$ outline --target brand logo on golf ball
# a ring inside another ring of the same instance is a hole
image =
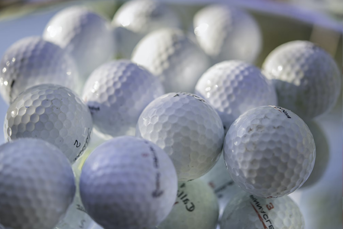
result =
[[[291,118],[288,113],[284,108],[276,106],[271,106],[271,105],[269,106],[279,111],[280,112],[284,113],[286,116],[286,117],[290,119]]]
[[[180,92],[181,93],[177,93],[172,97],[179,97],[180,95],[189,96],[193,97],[193,98],[197,99],[197,100],[205,103],[206,101],[200,97],[196,95],[188,93]]]
[[[262,224],[264,229],[274,229],[273,223],[272,222],[267,212],[261,204],[257,198],[256,198],[252,195],[250,195],[250,199],[252,200],[250,203],[260,220]],[[274,206],[270,201],[270,203],[265,205],[265,206],[269,212],[271,210],[275,207]]]
[[[187,193],[186,194],[183,190],[179,190],[182,188],[185,188],[186,186],[186,184],[184,183],[179,186],[181,187],[178,190],[177,196],[182,203],[184,204],[187,211],[192,212],[195,210],[195,206],[193,202],[191,201],[190,200]],[[176,201],[174,205],[178,204],[180,202]]]

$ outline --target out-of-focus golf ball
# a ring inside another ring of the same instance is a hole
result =
[[[319,181],[322,177],[325,172],[328,165],[330,156],[330,152],[329,145],[327,141],[327,138],[321,127],[315,122],[313,121],[307,121],[306,123],[310,130],[313,136],[315,142],[316,150],[316,156],[314,168],[306,182],[300,187],[302,188],[309,187],[313,185]]]
[[[136,45],[144,36],[153,31],[163,28],[180,28],[181,24],[177,15],[164,3],[156,1],[148,0],[136,0],[127,2],[120,7],[114,16],[112,23],[116,27],[116,31],[118,46],[121,56],[125,58],[130,58],[133,50]]]
[[[265,199],[243,192],[240,193],[228,203],[224,211],[221,221],[220,228],[225,229],[237,228],[242,229],[259,229],[263,228],[274,229],[304,229],[305,225],[304,219],[299,208],[290,197],[286,196],[273,199]]]
[[[20,139],[13,142],[0,145],[0,224],[6,228],[25,229],[31,228],[42,229],[53,228],[65,213],[69,205],[72,203],[75,192],[75,187],[74,176],[70,165],[67,159],[58,148],[40,139]]]
[[[83,99],[88,106],[92,115],[94,127],[99,132],[108,137],[113,137],[123,135],[135,135],[135,129],[139,116],[143,110],[151,101],[164,94],[163,86],[157,78],[145,69],[130,61],[126,60],[120,60],[107,63],[101,66],[94,71],[86,83],[84,88]]]
[[[279,197],[290,194],[302,185],[308,178],[314,166],[316,153],[314,139],[309,129],[302,119],[292,112],[283,108],[274,106],[262,106],[248,111],[239,117],[231,126],[225,137],[224,150],[224,158],[231,176],[235,183],[248,192],[254,195],[265,198],[274,197]]]
[[[198,81],[195,91],[200,96],[204,98],[215,108],[222,120],[225,130],[227,131],[233,122],[242,114],[248,110],[259,106],[268,105],[277,105],[277,99],[274,87],[265,77],[258,68],[246,63],[239,61],[226,61],[217,64],[207,70]]]
[[[40,84],[49,83],[61,85],[69,88],[79,93],[80,89],[79,83],[80,81],[78,71],[73,59],[62,49],[58,46],[39,37],[29,37],[20,40],[13,44],[5,53],[0,62],[0,92],[3,98],[7,103],[11,103],[21,92],[33,86]]]
[[[327,112],[333,107],[340,93],[341,87],[341,74],[333,58],[321,48],[308,41],[292,41],[278,47],[268,55],[263,65],[263,69],[267,78],[271,79],[275,86],[278,97],[278,104],[281,106],[291,110],[304,119],[311,119]]]
[[[115,44],[110,24],[104,19],[98,15],[81,6],[75,6],[65,9],[56,14],[48,23],[44,31],[43,38],[60,46],[66,50],[74,59],[80,74],[85,82],[89,75],[95,68],[96,68],[113,57],[115,50]]]
[[[218,206],[217,199],[213,191],[204,181],[198,179],[193,181],[184,183],[184,182],[179,183],[177,198],[172,210],[168,216],[157,228],[162,229],[215,229],[217,224],[218,218]]]
[[[185,181],[198,178],[210,170],[216,162],[221,152],[224,138],[224,130],[220,118],[214,109],[204,100],[196,95],[185,93],[169,93],[156,99],[146,107],[140,116],[137,124],[136,135],[153,142],[165,150],[172,160],[177,172],[179,181]]]
[[[207,173],[198,179],[202,180],[208,184],[213,190],[217,198],[219,205],[219,220],[227,204],[237,193],[241,191],[241,190],[234,182],[230,176],[230,175],[226,167],[223,155],[221,155],[219,159],[213,168]]]
[[[158,77],[161,81],[167,93],[168,92],[177,92],[175,91],[193,92],[196,84],[201,75],[209,66],[209,60],[205,54],[190,37],[186,36],[181,30],[175,29],[160,29],[145,36],[137,45],[132,56],[132,61],[137,63],[145,67]]]
[[[88,108],[77,95],[68,88],[57,85],[47,84],[43,84],[28,89],[19,95],[8,108],[4,123],[4,134],[7,141],[15,140],[19,138],[38,138],[51,143],[57,147],[63,152],[70,162],[74,162],[82,153],[87,147],[92,129],[92,118]]]
[[[80,193],[83,204],[87,212],[97,223],[105,228],[121,228],[132,229],[153,227],[160,223],[168,215],[172,208],[177,194],[177,176],[172,162],[166,153],[160,148],[154,144],[146,140],[128,136],[112,139],[97,147],[87,159],[83,167],[80,179]]]
[[[200,10],[194,17],[194,32],[199,43],[202,48],[212,59],[214,63],[233,59],[246,61],[251,63],[254,62],[261,49],[262,43],[262,36],[258,25],[252,16],[240,9],[231,6],[221,5],[210,5]]]

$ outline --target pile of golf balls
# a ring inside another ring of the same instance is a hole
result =
[[[112,22],[83,6],[72,6],[59,11],[47,24],[42,37],[28,37],[15,42],[0,59],[0,94],[9,105],[4,122],[5,144],[0,145],[0,228],[17,229],[193,229],[236,229],[243,228],[304,229],[305,221],[298,207],[287,195],[302,187],[310,188],[321,178],[327,167],[329,155],[324,133],[313,119],[330,111],[337,99],[341,88],[341,74],[333,58],[323,49],[308,41],[294,41],[281,45],[269,54],[261,69],[253,64],[262,50],[262,38],[259,24],[250,14],[242,9],[224,5],[208,5],[196,12],[188,12],[194,22],[183,22],[179,13],[187,11],[157,1],[143,0],[124,3],[112,17]]]

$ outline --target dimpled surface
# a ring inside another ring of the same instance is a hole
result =
[[[174,29],[160,29],[145,36],[137,45],[132,56],[132,61],[137,63],[145,67],[158,77],[161,81],[167,93],[168,92],[174,92],[178,91],[193,92],[197,81],[201,75],[209,66],[209,61],[207,57],[191,38],[183,34],[182,30]]]
[[[325,134],[323,130],[316,122],[312,121],[307,121],[306,123],[310,130],[313,135],[314,141],[315,141],[316,151],[316,157],[315,164],[310,176],[309,177],[306,181],[301,187],[302,188],[309,187],[313,185],[319,181],[322,177],[326,170],[327,166],[329,162],[330,154],[330,150],[326,135]]]
[[[220,118],[214,109],[205,101],[196,95],[185,93],[169,93],[156,99],[146,107],[140,116],[137,124],[136,135],[153,142],[162,148],[171,158],[178,174],[179,181],[185,181],[197,178],[209,171],[213,166],[219,157],[222,147],[224,136],[224,131]]]
[[[217,224],[218,218],[218,206],[217,199],[211,188],[203,181],[198,179],[196,180],[184,183],[183,182],[179,183],[177,198],[172,210],[168,216],[157,228],[162,229],[215,229]]]
[[[70,164],[61,151],[54,146],[40,139],[20,139],[13,142],[4,144],[0,146],[0,222],[5,228],[26,229],[30,228],[41,229],[53,228],[64,214],[71,203],[75,193],[75,186],[73,173]]]
[[[115,51],[115,45],[111,29],[109,23],[96,14],[81,6],[74,6],[65,9],[56,14],[48,23],[44,31],[43,37],[47,40],[59,45],[72,55],[75,60],[79,71],[84,81],[88,78],[89,74],[97,67],[108,60],[111,59]]]
[[[119,45],[118,45],[121,50],[121,54],[126,58],[130,58],[133,50],[136,45],[139,41],[141,39],[150,32],[166,27],[171,28],[180,28],[181,24],[177,15],[164,3],[156,1],[146,0],[136,0],[127,2],[120,7],[114,16],[112,23],[115,26],[119,28],[117,37]]]
[[[198,179],[202,180],[210,186],[213,190],[217,198],[219,205],[219,218],[221,218],[221,216],[228,202],[241,190],[234,182],[230,176],[230,175],[226,167],[223,155],[221,155],[219,159],[213,168],[207,173]]]
[[[229,229],[233,228],[246,229],[259,229],[263,228],[286,229],[305,229],[305,224],[304,219],[298,206],[294,203],[292,199],[287,196],[273,199],[267,199],[261,198],[245,193],[241,193],[229,202],[224,211],[221,223],[221,229]]]
[[[156,98],[164,94],[163,86],[157,78],[145,69],[132,62],[125,60],[111,62],[103,65],[94,71],[86,83],[84,90],[83,97],[91,112],[95,128],[101,133],[110,137],[125,135],[135,135],[135,129],[140,114],[147,105]]]
[[[292,41],[278,47],[268,55],[263,65],[266,77],[272,80],[275,86],[278,97],[278,104],[281,106],[291,110],[304,119],[311,119],[327,112],[334,106],[341,90],[341,74],[335,62],[331,56],[322,49],[310,42],[306,41]]]
[[[32,87],[20,94],[13,102],[8,109],[6,115],[4,123],[4,136],[7,141],[11,141],[20,138],[37,138],[42,139],[56,146],[63,152],[70,162],[74,162],[82,153],[86,148],[89,141],[92,128],[92,118],[87,106],[83,103],[79,97],[69,89],[58,85],[45,84]]]
[[[11,103],[21,92],[33,86],[40,84],[49,83],[56,84],[71,88],[77,92],[81,92],[78,84],[80,80],[76,66],[73,59],[58,46],[52,43],[45,41],[39,37],[29,37],[18,41],[11,46],[5,53],[0,62],[0,91],[3,98],[7,103]]]
[[[204,51],[213,59],[214,63],[221,62],[221,61],[235,59],[253,63],[261,50],[262,42],[262,36],[259,27],[254,18],[244,11],[240,9],[231,6],[219,5],[211,5],[204,8],[195,15],[193,24],[195,29],[194,30],[197,40]]]
[[[160,148],[154,144],[143,139],[127,136],[112,139],[97,147],[88,158],[83,167],[80,179],[80,192],[82,201],[87,212],[97,223],[105,228],[119,228],[132,229],[152,227],[160,223],[170,212],[175,201],[177,190],[177,177],[174,166],[166,153]]]
[[[268,81],[264,76],[259,69],[249,64],[239,61],[225,61],[215,65],[206,71],[199,80],[195,90],[198,95],[206,99],[218,113],[222,120],[225,130],[227,131],[233,122],[242,114],[248,110],[259,106],[268,105],[277,105],[277,99],[274,87]]]
[[[248,111],[239,117],[232,125],[226,135],[224,146],[224,158],[231,176],[235,183],[248,192],[257,196],[264,197],[278,197],[289,194],[301,186],[308,178],[313,168],[315,161],[315,145],[313,137],[308,127],[297,115],[290,111],[279,107],[271,106],[262,106]]]

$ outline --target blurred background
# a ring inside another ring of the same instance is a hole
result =
[[[214,2],[239,6],[250,12],[258,22],[263,34],[263,48],[255,64],[260,67],[267,55],[276,47],[291,40],[309,40],[318,44],[333,56],[341,70],[343,65],[343,50],[342,45],[343,23],[343,0],[209,0],[163,0],[172,6],[182,19],[184,31],[192,31],[193,15],[203,7]],[[342,160],[342,95],[334,108],[329,114],[316,119],[318,133],[320,132],[319,142],[317,144],[329,153],[329,164],[319,182],[311,186],[303,188],[290,195],[299,206],[305,218],[306,224],[306,229],[342,229]],[[82,4],[87,6],[109,20],[111,20],[116,11],[124,1],[105,0],[83,1],[55,0],[0,0],[0,56],[2,56],[8,47],[21,38],[34,35],[41,36],[46,24],[55,13],[62,9],[71,5]],[[0,97],[0,120],[4,120],[8,106]],[[4,143],[4,134],[0,131],[0,143]]]

